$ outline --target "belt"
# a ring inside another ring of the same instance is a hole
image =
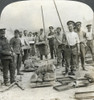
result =
[[[71,48],[72,49],[78,46],[76,45],[78,44],[76,44],[72,46],[66,45],[66,48]]]
[[[72,48],[73,50],[73,48],[77,47],[77,44],[74,45],[69,47]]]
[[[89,41],[94,41],[92,40],[86,40]]]

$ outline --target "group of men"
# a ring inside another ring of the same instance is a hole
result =
[[[57,27],[55,30],[52,25],[49,28],[49,33],[47,34],[45,34],[43,29],[40,29],[39,33],[37,32],[36,31],[33,35],[31,31],[28,35],[26,29],[23,34],[18,30],[15,30],[14,33],[14,37],[10,39],[10,41],[9,42],[5,36],[5,29],[0,29],[0,58],[3,68],[3,72],[4,84],[7,85],[9,84],[8,77],[8,69],[10,72],[10,83],[13,83],[15,80],[15,69],[17,69],[17,75],[22,75],[21,71],[20,73],[21,63],[24,62],[29,57],[27,56],[32,56],[36,55],[38,58],[39,56],[42,61],[44,55],[47,60],[49,56],[48,54],[49,54],[48,50],[50,51],[50,55],[51,59],[57,59],[57,66],[60,66],[61,63],[65,63],[65,71],[64,75],[68,74],[71,75],[75,75],[74,70],[79,67],[79,57],[81,60],[81,65],[83,70],[85,70],[85,56],[87,51],[86,47],[88,46],[90,50],[92,57],[93,62],[94,60],[94,55],[93,44],[93,40],[92,25],[90,24],[86,26],[87,28],[87,32],[82,31],[81,27],[82,23],[80,22],[68,21],[67,24],[68,30],[70,31],[63,33],[62,34],[61,27]]]
[[[79,60],[81,60],[81,66],[83,70],[86,70],[85,65],[85,58],[87,51],[87,49],[88,47],[91,53],[92,59],[94,62],[94,51],[93,42],[94,36],[92,30],[92,25],[90,24],[86,25],[87,31],[87,32],[82,31],[82,23],[80,22],[69,21],[68,20],[67,25],[69,31],[65,33],[63,33],[61,32],[61,28],[58,27],[57,30],[56,29],[54,33],[53,32],[50,31],[50,37],[51,35],[52,32],[52,35],[54,34],[54,41],[55,39],[54,45],[53,42],[51,41],[52,42],[49,41],[50,44],[51,43],[52,43],[52,46],[51,44],[50,45],[49,43],[50,48],[51,57],[53,58],[52,54],[53,55],[52,51],[53,52],[56,51],[57,60],[57,64],[60,64],[61,59],[63,64],[64,61],[65,65],[65,73],[63,74],[75,75],[74,71],[79,67]],[[56,35],[55,33],[56,31]],[[57,48],[54,48],[55,47]]]

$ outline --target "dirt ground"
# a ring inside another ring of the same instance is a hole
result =
[[[16,85],[9,90],[5,92],[1,93],[0,94],[0,100],[75,100],[74,94],[76,93],[74,92],[87,91],[94,90],[94,85],[88,86],[89,87],[76,88],[64,91],[59,92],[53,89],[53,86],[49,87],[33,88],[31,88],[31,86],[30,79],[33,73],[34,72],[24,72],[24,75],[22,76],[17,76],[17,79],[21,79],[23,81],[19,84],[22,84],[20,85],[26,89],[24,90],[22,90],[18,87]],[[76,73],[77,78],[78,76],[80,77],[84,76],[85,73],[94,73],[94,66],[93,66],[90,64],[86,64],[86,67],[87,71],[82,71],[81,66],[80,68]],[[58,73],[62,75],[63,74],[61,74],[64,69],[64,67],[60,67],[62,68],[56,70],[57,74],[58,74]],[[8,88],[5,86],[1,86],[0,89],[1,90],[6,89],[4,88]],[[54,99],[54,98],[58,98],[59,99]],[[2,78],[1,75],[0,77]]]

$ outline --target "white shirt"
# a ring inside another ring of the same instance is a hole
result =
[[[87,40],[92,40],[93,39],[93,35],[92,32],[86,32],[86,36]]]
[[[21,43],[24,47],[25,44],[23,36],[21,39],[20,37]]]
[[[79,43],[79,37],[77,33],[75,32],[68,32],[66,35],[67,40],[68,44],[68,45],[72,46],[78,43]]]

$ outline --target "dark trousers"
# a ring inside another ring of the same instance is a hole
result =
[[[43,55],[40,55],[40,59],[43,60]],[[45,56],[46,60],[48,57],[46,54]]]
[[[54,45],[49,45],[51,58],[52,60],[54,57],[55,52]]]
[[[86,49],[84,44],[82,43],[80,43],[80,53],[81,61],[81,65],[84,70],[85,66],[85,54],[86,50],[84,49]]]
[[[64,56],[65,52],[66,51],[62,50],[62,68],[64,65],[65,61],[65,57]]]
[[[15,80],[15,69],[13,61],[10,59],[2,59],[3,73],[4,83],[7,83],[8,81],[8,70],[10,73],[10,81],[12,84]]]
[[[93,44],[93,40],[88,40],[87,43],[87,45],[90,51],[92,56],[92,60],[94,61],[94,49]],[[87,51],[87,50],[86,49],[86,51]]]
[[[62,60],[62,45],[59,45],[56,51],[57,59],[57,65],[61,64]]]
[[[24,49],[24,54],[22,60],[24,64],[24,61],[28,58],[29,54],[29,50],[28,49]]]
[[[35,55],[35,46],[36,45],[32,44],[29,46],[31,47],[30,50],[30,55],[33,56]]]
[[[72,73],[74,71],[74,67],[75,69],[77,66],[77,46],[73,46],[75,47],[66,47],[64,53],[65,63],[66,63],[65,67],[65,71],[66,73],[69,72],[69,67]]]
[[[16,60],[15,64],[17,69],[17,73],[21,72],[20,71],[21,66],[22,56],[20,54],[16,54],[16,58],[15,62]]]

